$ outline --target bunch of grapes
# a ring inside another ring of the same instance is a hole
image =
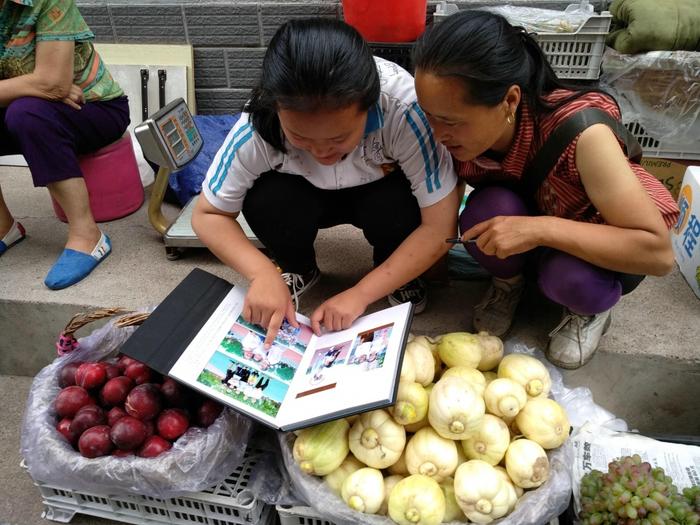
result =
[[[642,462],[639,455],[623,457],[609,463],[607,474],[594,470],[584,476],[581,481],[581,511],[580,518],[583,525],[696,525],[700,523],[700,514],[697,509],[700,498],[700,489],[686,489],[685,494],[679,494],[670,477],[666,476],[662,468],[654,468],[647,462]]]
[[[683,495],[686,500],[690,506],[696,513],[700,513],[700,486],[695,486],[690,488],[685,488],[683,491]]]

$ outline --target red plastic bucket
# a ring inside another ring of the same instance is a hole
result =
[[[413,42],[425,31],[427,0],[343,0],[342,3],[345,21],[357,29],[368,42]]]
[[[79,162],[88,192],[91,210],[96,222],[103,222],[117,219],[125,216],[139,209],[144,200],[144,192],[130,135],[126,133],[120,140],[93,153],[81,156]],[[64,211],[56,201],[52,199],[53,208],[56,215],[63,223],[67,221]]]

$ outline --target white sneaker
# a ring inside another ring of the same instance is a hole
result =
[[[511,326],[517,306],[523,293],[525,279],[521,276],[518,280],[512,283],[502,279],[494,277],[483,299],[473,308],[473,324],[476,332],[485,331],[494,336],[502,337],[507,333]]]
[[[547,359],[553,364],[561,368],[573,370],[579,368],[587,363],[592,358],[598,347],[602,337],[607,331],[611,323],[611,309],[591,316],[587,316],[576,314],[565,308],[562,319],[558,326],[549,333],[550,340],[546,352]]]
[[[299,297],[319,281],[320,277],[320,271],[316,266],[313,270],[305,274],[286,272],[281,273],[282,277],[289,289],[294,305],[298,309],[300,304]]]

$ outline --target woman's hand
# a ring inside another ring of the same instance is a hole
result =
[[[357,289],[354,287],[332,297],[320,305],[313,313],[310,319],[312,323],[312,329],[316,335],[321,335],[321,324],[329,331],[336,331],[349,328],[352,323],[365,311],[368,305],[367,301]]]
[[[295,310],[288,287],[278,272],[273,272],[253,279],[250,283],[250,287],[245,299],[242,314],[244,319],[248,322],[260,325],[267,330],[264,344],[267,349],[272,345],[285,317],[294,327],[298,327]]]
[[[80,110],[81,106],[85,104],[85,99],[83,91],[78,85],[72,84],[66,97],[62,99],[63,103],[75,109]]]
[[[484,254],[504,259],[510,256],[530,251],[540,245],[540,241],[546,217],[514,216],[497,216],[473,226],[462,234],[461,239],[465,240],[476,239],[476,245]]]

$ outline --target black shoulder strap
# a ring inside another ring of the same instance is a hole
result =
[[[628,158],[634,162],[639,162],[642,155],[642,148],[638,141],[621,122],[599,108],[586,108],[575,113],[562,122],[554,129],[523,174],[521,182],[525,196],[533,196],[561,156],[566,148],[577,135],[592,125],[600,123],[607,125],[624,143]]]

